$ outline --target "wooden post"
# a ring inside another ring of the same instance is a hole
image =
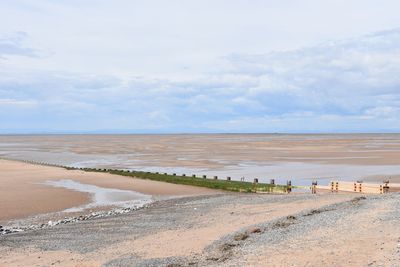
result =
[[[389,191],[389,181],[387,180],[388,181],[384,181],[383,189],[383,193],[388,193]]]
[[[357,181],[358,185],[358,192],[362,193],[363,192],[363,188],[362,185],[363,181]]]
[[[292,184],[290,180],[288,180],[287,183],[287,193],[291,193],[292,189]]]
[[[313,181],[312,184],[311,188],[311,192],[312,194],[316,194],[316,191],[317,181]]]
[[[339,190],[339,182],[335,181],[331,181],[331,192],[338,192]]]

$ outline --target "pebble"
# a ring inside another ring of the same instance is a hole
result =
[[[4,227],[0,225],[0,235],[3,235],[30,230],[34,230],[46,228],[53,227],[60,224],[66,224],[75,222],[80,221],[84,221],[96,218],[100,218],[105,217],[121,214],[129,213],[129,212],[137,210],[142,207],[136,206],[131,207],[114,209],[110,211],[96,212],[92,212],[87,215],[81,215],[77,217],[65,217],[64,219],[56,221],[48,221],[47,224],[42,223],[40,224],[24,226],[25,227]]]

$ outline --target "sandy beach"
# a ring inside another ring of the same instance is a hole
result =
[[[2,186],[0,213],[4,223],[1,227],[7,227],[7,220],[21,218],[36,218],[16,220],[25,224],[40,223],[47,225],[47,220],[54,220],[59,214],[54,212],[91,202],[91,195],[64,188],[56,188],[42,183],[49,180],[67,179],[87,185],[110,189],[129,190],[146,195],[157,196],[143,208],[122,214],[115,214],[55,225],[32,229],[0,235],[0,266],[241,266],[245,265],[260,266],[318,266],[322,265],[355,266],[394,266],[400,259],[399,249],[400,233],[397,223],[399,219],[400,194],[365,196],[358,194],[285,194],[279,195],[261,194],[229,193],[199,188],[135,179],[103,173],[87,173],[82,171],[29,164],[15,161],[0,160]],[[362,249],[369,253],[353,257]]]
[[[98,173],[32,164],[20,161],[0,159],[0,225],[4,228],[25,226],[24,230],[0,235],[0,266],[253,266],[395,266],[400,260],[400,230],[398,226],[400,210],[400,195],[396,193],[383,195],[366,195],[350,193],[290,194],[260,194],[230,193],[201,188],[138,179],[104,173]],[[104,144],[96,137],[96,143],[91,144],[89,139],[79,141],[74,137],[67,146],[64,142],[72,137],[51,137],[47,143],[42,142],[44,138],[31,136],[10,142],[7,151],[2,150],[2,154],[22,160],[34,156],[39,156],[38,161],[55,159],[59,163],[80,164],[89,157],[97,160],[88,162],[98,167],[127,168],[133,162],[123,155],[122,139],[128,138],[126,147],[133,150],[141,146],[152,146],[140,155],[150,164],[158,157],[157,164],[171,167],[196,164],[206,164],[208,169],[218,170],[199,158],[206,157],[205,148],[214,151],[210,158],[224,158],[220,172],[228,170],[231,163],[241,164],[240,158],[251,159],[261,165],[270,160],[269,167],[289,163],[336,167],[340,169],[343,163],[360,169],[377,168],[375,174],[364,172],[366,180],[376,181],[385,177],[378,172],[391,165],[396,170],[398,156],[397,139],[393,140],[388,137],[365,140],[360,137],[338,141],[338,137],[318,141],[314,136],[308,144],[305,140],[273,140],[267,145],[258,147],[247,140],[238,143],[237,154],[233,148],[227,152],[233,141],[202,136],[194,139],[189,147],[187,139],[183,138],[187,151],[179,150],[180,144],[173,136],[150,145],[155,139],[139,141],[133,149],[132,137],[118,137],[115,146]],[[97,216],[96,212],[106,212],[117,207],[125,207],[121,204],[138,204],[138,208]],[[292,156],[278,157],[299,150],[299,157],[292,163]],[[172,151],[169,145],[158,150],[154,147],[163,142],[174,143]],[[24,157],[17,153],[18,149],[37,151]],[[362,142],[375,143],[375,148],[359,147]],[[103,150],[81,151],[87,145]],[[348,154],[358,146],[358,156]],[[78,220],[61,220],[73,216],[83,218]],[[184,154],[188,161],[176,156],[180,153]],[[242,171],[251,170],[251,166],[244,165]],[[312,175],[316,169],[309,169],[305,172]],[[392,179],[396,180],[400,176],[393,174]],[[121,161],[118,166],[112,159]],[[199,145],[201,139],[207,144]],[[333,156],[333,151],[340,151]]]
[[[37,214],[60,211],[85,204],[91,201],[90,194],[67,189],[54,187],[44,184],[47,180],[55,181],[68,179],[82,183],[98,186],[102,188],[110,188],[133,191],[148,195],[154,196],[155,199],[182,196],[212,194],[218,193],[214,191],[202,188],[180,185],[169,184],[153,181],[129,178],[120,176],[101,173],[88,173],[81,171],[45,166],[29,164],[21,162],[5,160],[0,160],[0,180],[2,185],[0,188],[0,222],[9,220],[22,218]]]

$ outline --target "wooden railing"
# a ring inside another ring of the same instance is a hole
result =
[[[320,191],[324,192],[329,191],[334,193],[343,192],[363,193],[366,194],[383,194],[391,192],[400,192],[400,184],[391,183],[387,181],[383,183],[379,184],[371,183],[365,183],[361,181],[354,182],[338,181],[331,181],[328,186],[317,185],[314,181],[311,187],[311,193],[316,193]]]

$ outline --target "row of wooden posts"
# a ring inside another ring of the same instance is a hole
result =
[[[22,162],[47,166],[58,167],[62,167],[60,168],[66,167],[63,165],[55,164],[43,162],[34,161],[30,160],[19,160]],[[292,192],[292,184],[291,180],[288,180],[286,184],[287,188],[286,189],[287,193],[288,193]],[[259,179],[258,178],[254,178],[253,183],[255,185],[259,183]],[[275,185],[275,179],[270,179],[270,185]],[[230,176],[227,176],[225,180],[230,181],[232,180]],[[202,175],[202,179],[207,179],[207,175]],[[213,180],[218,180],[218,176],[213,176]],[[192,179],[198,177],[194,174],[192,174]],[[241,181],[244,182],[246,178],[242,177],[241,176]],[[172,173],[173,177],[178,175],[176,173]],[[112,169],[103,169],[105,171],[110,170]],[[183,177],[186,177],[186,174],[182,174]],[[165,171],[164,175],[169,175]],[[160,174],[159,172],[155,172],[155,174]],[[75,168],[78,169],[84,169],[82,168]],[[1,160],[3,158],[1,157],[0,157]],[[148,172],[146,173],[150,173],[152,172]]]
[[[389,186],[389,181],[385,181],[381,184],[364,183],[361,181],[354,182],[336,181],[331,181],[329,185],[327,186],[318,185],[317,181],[313,181],[311,187],[311,193],[316,194],[320,190],[325,191],[329,191],[333,193],[342,192],[368,193],[379,194],[384,194],[389,192],[389,189],[393,189],[395,191],[400,191],[400,185],[398,184]],[[58,164],[53,164],[42,162],[33,161],[27,160],[22,160],[22,162],[49,166],[60,167],[66,167]],[[286,184],[287,189],[287,193],[292,192],[292,183],[289,179]],[[259,179],[254,177],[253,184],[259,184]],[[270,185],[275,185],[275,179],[270,179]],[[231,182],[231,177],[227,175],[226,180]],[[213,176],[213,180],[218,180],[218,176]],[[202,178],[207,179],[207,175],[202,175]],[[245,177],[241,177],[241,181],[245,181]],[[191,177],[195,178],[197,177],[194,173]],[[175,176],[178,174],[174,173],[171,175]],[[181,176],[185,177],[186,173]],[[164,175],[168,175],[168,173],[164,173]],[[160,174],[157,171],[156,174]]]
[[[291,180],[288,180],[286,184],[287,188],[287,192],[290,193],[292,190],[292,184]],[[259,183],[259,179],[254,177],[253,184],[257,184]],[[270,185],[275,185],[275,179],[270,179]],[[231,181],[231,177],[229,176],[227,176],[226,179],[227,181]],[[207,175],[202,175],[203,180],[204,179],[207,179]],[[218,176],[213,176],[214,181],[215,180],[218,180]],[[240,181],[244,182],[245,180],[244,176],[243,178],[242,176]],[[198,177],[194,174],[191,176],[194,178]],[[174,173],[171,175],[175,176],[178,174]],[[182,174],[183,177],[186,177],[186,174]],[[168,173],[164,173],[164,175],[168,175]],[[159,172],[156,172],[156,174],[159,174]]]

